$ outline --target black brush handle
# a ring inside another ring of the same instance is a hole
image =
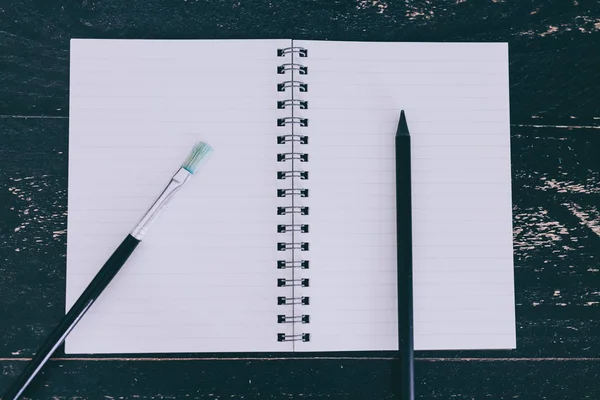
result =
[[[52,332],[33,358],[22,372],[16,381],[2,397],[3,400],[17,400],[22,394],[26,388],[38,373],[46,362],[56,350],[64,341],[67,336],[116,275],[138,245],[140,241],[129,234],[107,261],[58,325]]]

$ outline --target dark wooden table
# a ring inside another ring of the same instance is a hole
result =
[[[416,364],[416,390],[418,399],[600,399],[600,82],[600,3],[581,0],[482,1],[286,0],[244,0],[98,1],[0,0],[0,390],[8,386],[64,311],[67,204],[69,41],[70,37],[119,38],[282,38],[387,41],[508,41],[510,45],[510,71],[515,271],[518,349],[511,351],[418,352]],[[30,399],[393,399],[398,364],[391,357],[221,358],[187,356],[176,359],[152,358],[73,358],[58,354],[27,393]]]

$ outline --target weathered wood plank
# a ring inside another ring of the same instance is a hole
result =
[[[262,400],[291,399],[396,399],[397,363],[392,360],[309,360],[246,361],[51,361],[40,377],[28,390],[26,397],[33,400],[132,399],[258,399]],[[476,361],[417,361],[415,365],[416,383],[416,398],[421,400],[474,399],[550,399],[555,400],[596,399],[600,376],[600,360],[585,361]],[[0,387],[4,387],[12,381],[24,363],[6,362],[0,361]]]
[[[365,1],[332,2],[328,0],[308,1],[279,1],[257,0],[250,2],[226,1],[175,1],[145,0],[102,2],[87,1],[66,3],[56,6],[29,0],[0,5],[0,115],[68,115],[69,40],[74,37],[107,38],[245,38],[284,38],[330,40],[400,41],[508,41],[510,49],[511,115],[513,123],[533,121],[551,124],[597,125],[600,117],[597,107],[600,97],[600,79],[597,73],[600,55],[596,48],[600,37],[600,4],[579,2],[484,2],[446,0],[433,2],[424,0],[403,2]]]

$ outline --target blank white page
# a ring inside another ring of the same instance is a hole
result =
[[[397,313],[394,137],[401,109],[405,110],[412,140],[412,175],[415,348],[419,350],[448,349],[499,349],[516,347],[513,277],[511,184],[509,120],[508,48],[506,44],[406,43],[369,43],[294,41],[294,45],[308,48],[308,57],[301,62],[308,66],[308,74],[301,78],[308,86],[309,107],[295,114],[309,119],[307,152],[310,157],[308,164],[310,197],[299,200],[310,206],[310,230],[305,239],[309,241],[310,287],[299,289],[312,300],[309,308],[311,341],[295,345],[297,351],[394,350],[398,348]]]
[[[282,59],[277,56],[277,48],[289,46],[290,40],[233,41],[71,40],[67,279],[67,308],[71,306],[87,284],[164,188],[196,142],[205,141],[214,147],[214,153],[163,212],[125,266],[67,339],[66,353],[215,352],[292,351],[291,343],[277,343],[277,335],[284,327],[277,324],[276,315],[283,311],[276,298],[282,292],[275,284],[282,272],[276,269],[277,245],[283,235],[276,233],[279,182],[276,178],[278,149],[276,120],[287,110],[277,110],[276,102],[287,94],[276,92],[276,84],[287,77],[275,72]]]

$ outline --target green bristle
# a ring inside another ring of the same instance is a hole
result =
[[[198,168],[200,164],[213,150],[211,146],[203,142],[199,142],[201,143],[196,144],[188,157],[181,167],[185,169],[189,172],[193,174]]]

